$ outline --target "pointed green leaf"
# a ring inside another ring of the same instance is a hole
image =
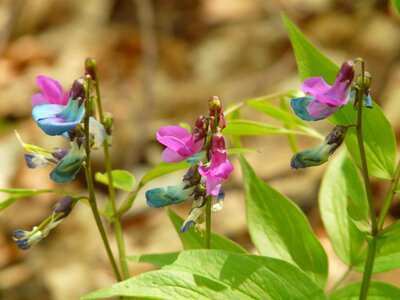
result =
[[[368,165],[370,174],[376,177],[386,179],[390,179],[394,173],[396,162],[396,142],[393,130],[387,119],[378,105],[375,102],[373,109],[363,109],[363,124],[362,129]],[[287,17],[283,14],[283,20],[289,35],[294,52],[301,80],[316,76],[322,76],[328,83],[332,84],[335,80],[339,68],[321,53]],[[346,105],[328,119],[335,125],[356,125],[357,112],[351,105]],[[360,160],[356,134],[354,128],[350,128],[346,136],[345,142],[350,153],[360,167]]]
[[[145,254],[134,256],[129,256],[128,255],[127,260],[133,262],[143,262],[150,263],[157,266],[161,267],[172,264],[177,258],[179,256],[179,252],[170,252],[172,253],[151,254]]]
[[[266,102],[254,101],[248,101],[246,104],[250,107],[259,111],[276,119],[293,126],[299,125],[303,125],[303,123],[299,118],[294,115],[271,103]]]
[[[181,252],[172,265],[167,265],[160,270],[146,273],[82,297],[81,299],[87,299],[104,298],[116,296],[122,296],[139,297],[143,299],[165,299],[184,300],[191,299],[196,300],[211,299],[226,300],[239,299],[243,300],[258,299],[327,299],[323,291],[302,272],[295,267],[283,261],[267,257],[259,257],[243,254],[231,253],[219,250],[191,250]]]
[[[382,282],[376,281],[372,281],[369,288],[368,293],[368,300],[395,300],[400,299],[400,289],[390,284]],[[329,300],[358,300],[361,287],[361,282],[356,282],[358,283],[353,283],[346,286],[336,291],[330,295]]]
[[[232,120],[227,122],[227,126],[224,130],[224,135],[239,136],[267,135],[286,134],[295,134],[312,136],[310,133],[302,131],[288,129],[281,127],[268,124],[260,122],[245,120]]]
[[[167,208],[167,212],[173,225],[179,236],[185,249],[197,249],[204,248],[204,230],[197,227],[193,227],[189,228],[186,232],[180,234],[179,230],[183,224],[184,220],[179,216],[171,209]],[[211,233],[211,249],[218,249],[238,253],[247,253],[247,251],[238,244],[233,241],[226,238],[217,234]]]
[[[128,171],[124,170],[113,170],[112,173],[113,185],[115,188],[123,190],[128,192],[133,190],[136,184],[136,181],[134,175]],[[109,183],[108,177],[107,173],[103,173],[97,172],[95,175],[95,180],[105,185],[108,185]]]
[[[334,249],[338,256],[348,265],[353,266],[362,261],[363,247],[365,240],[365,233],[361,232],[354,223],[348,213],[348,209],[349,201],[351,201],[353,206],[357,208],[357,219],[367,221],[368,219],[368,205],[363,184],[357,169],[344,150],[332,160],[323,178],[319,193],[319,206],[321,217],[329,238]]]
[[[183,162],[174,163],[170,163],[162,162],[158,165],[149,171],[145,174],[141,181],[142,186],[143,185],[151,181],[152,180],[162,176],[169,173],[183,169],[188,168],[192,165],[191,164],[185,161],[181,161]]]
[[[305,272],[316,282],[321,286],[324,286],[326,281],[328,268],[327,256],[325,252],[312,230],[305,216],[297,206],[286,197],[275,190],[259,179],[244,158],[240,157],[241,164],[244,178],[246,199],[246,211],[248,227],[251,238],[260,253],[264,255],[279,258],[294,264]]]

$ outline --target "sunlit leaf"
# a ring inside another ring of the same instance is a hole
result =
[[[135,176],[128,171],[124,170],[113,170],[112,173],[113,185],[115,188],[123,190],[128,192],[133,190],[136,184]],[[97,172],[95,175],[95,180],[103,184],[108,185],[109,183],[108,177],[107,173],[103,173]]]

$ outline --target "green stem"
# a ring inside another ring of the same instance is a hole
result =
[[[373,268],[376,252],[376,248],[377,238],[373,237],[371,241],[369,242],[368,247],[367,258],[364,270],[361,289],[359,297],[360,300],[364,300],[367,299],[369,287],[372,275]]]
[[[208,196],[206,200],[206,221],[205,240],[205,247],[206,249],[210,249],[211,247],[211,215],[212,197],[210,196]]]
[[[124,214],[127,210],[128,211],[133,204],[136,198],[139,191],[144,185],[142,182],[140,182],[137,187],[136,189],[129,193],[125,200],[121,206],[116,214],[117,215],[119,216]]]
[[[89,195],[89,203],[104,245],[115,276],[118,282],[122,280],[122,279],[120,274],[106,234],[99,212],[97,205],[91,168],[91,163],[90,159],[91,155],[90,144],[89,119],[90,115],[89,111],[90,107],[90,80],[87,80],[86,101],[85,103],[86,107],[86,112],[84,120],[84,129],[86,138],[85,141],[86,157],[84,165],[85,173]]]
[[[111,160],[109,148],[108,144],[107,139],[103,142],[103,149],[105,160],[105,166],[109,184],[108,185],[109,200],[110,200],[113,216],[112,221],[117,244],[119,256],[120,265],[122,270],[123,279],[126,279],[130,277],[128,265],[126,259],[125,243],[123,235],[122,226],[120,216],[116,214],[117,210],[116,205],[115,189],[113,183],[113,178]],[[99,85],[99,82],[96,65],[93,69],[95,75],[96,83],[95,81],[96,96],[96,100],[99,117],[101,124],[105,125],[105,120],[103,110]]]
[[[358,110],[356,131],[361,161],[362,168],[362,172],[367,198],[371,223],[371,231],[372,239],[368,246],[368,250],[367,259],[365,264],[363,277],[362,284],[360,292],[360,299],[366,299],[368,292],[371,279],[374,262],[376,251],[376,242],[375,238],[378,233],[377,219],[376,216],[373,203],[373,199],[371,185],[369,180],[369,176],[365,150],[364,145],[362,130],[362,121],[363,117],[362,115],[364,92],[365,86],[364,77],[365,71],[364,62],[360,59],[362,70],[361,72],[362,80],[360,88],[357,92],[357,98]]]
[[[400,175],[400,159],[399,161],[396,168],[395,173],[392,179],[384,200],[383,206],[380,213],[378,218],[378,222],[377,227],[378,225],[378,230],[382,230],[384,222],[385,219],[388,213],[392,203],[392,201],[396,192],[396,189],[399,181]]]

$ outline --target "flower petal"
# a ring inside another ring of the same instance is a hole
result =
[[[315,100],[310,103],[306,108],[310,116],[311,116],[316,119],[322,119],[326,118],[336,112],[342,105],[336,106],[330,106],[324,103],[318,102],[320,101]]]
[[[86,153],[84,147],[79,147],[76,143],[72,143],[72,147],[70,151],[62,160],[60,160],[54,169],[50,174],[50,178],[54,181],[61,184],[68,183],[73,180],[79,171],[82,165],[82,163],[86,157]]]
[[[304,96],[306,97],[295,98],[291,100],[291,105],[296,115],[300,118],[307,121],[316,121],[322,119],[323,119],[323,117],[313,116],[311,116],[307,109],[308,105],[314,101],[314,98],[309,96]]]
[[[48,101],[42,93],[38,93],[31,96],[31,103],[32,107],[35,107],[37,105],[44,104],[48,103]]]
[[[188,199],[193,192],[194,188],[184,189],[184,184],[180,184],[175,186],[167,186],[148,190],[145,195],[147,203],[149,206],[157,208],[180,203]]]
[[[311,95],[314,96],[325,92],[331,88],[331,86],[326,83],[324,79],[320,76],[316,77],[312,77],[304,81],[301,88],[302,88],[303,92]]]
[[[58,104],[63,105],[66,103],[63,103],[64,98],[63,89],[60,83],[56,80],[52,78],[48,77],[44,75],[39,75],[36,79],[37,84],[41,90],[45,98],[47,98],[49,104]]]
[[[185,159],[186,157],[181,155],[174,151],[169,148],[166,148],[162,153],[161,157],[163,161],[170,163],[180,162],[181,161]]]

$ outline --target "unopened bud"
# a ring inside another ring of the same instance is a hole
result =
[[[81,101],[85,100],[86,94],[84,84],[84,80],[81,78],[74,81],[71,90],[71,95],[72,99],[77,100],[81,100]]]
[[[103,118],[103,125],[106,131],[107,135],[111,135],[112,134],[113,124],[114,123],[112,114],[107,112],[105,112]]]
[[[197,119],[193,129],[194,141],[195,142],[197,142],[201,140],[206,137],[208,129],[208,120],[205,119],[204,116],[200,115],[198,119]]]
[[[96,62],[94,58],[87,58],[85,61],[85,75],[89,75],[91,79],[96,81]]]

